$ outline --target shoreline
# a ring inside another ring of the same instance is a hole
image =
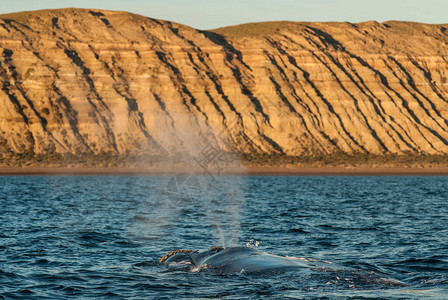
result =
[[[257,167],[249,166],[229,169],[219,172],[211,172],[212,175],[259,176],[448,176],[448,167],[432,167],[428,168],[406,167],[324,167]],[[201,170],[188,170],[184,168],[168,168],[154,167],[142,168],[120,167],[0,167],[0,176],[133,176],[170,176],[187,173],[200,175],[205,173]]]

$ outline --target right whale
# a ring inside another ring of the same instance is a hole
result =
[[[172,268],[187,267],[191,270],[197,269],[199,267],[216,271],[220,274],[242,273],[255,274],[274,272],[285,272],[290,270],[294,270],[311,273],[316,272],[336,275],[341,274],[348,274],[376,284],[391,286],[409,286],[400,281],[394,279],[386,278],[374,273],[341,266],[329,262],[307,258],[301,258],[278,256],[255,248],[245,247],[232,247],[228,248],[214,247],[209,250],[200,252],[189,250],[176,250],[172,251],[159,260],[161,262]]]

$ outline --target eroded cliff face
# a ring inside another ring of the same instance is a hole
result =
[[[215,141],[226,151],[245,153],[285,154],[292,156],[339,153],[401,154],[405,153],[448,154],[448,26],[398,22],[376,23],[296,23],[286,22],[249,24],[208,31],[200,31],[182,25],[121,12],[71,9],[4,15],[0,16],[0,152],[5,153],[113,153],[121,155],[144,152],[153,155],[165,155],[187,151],[197,151],[205,141]]]

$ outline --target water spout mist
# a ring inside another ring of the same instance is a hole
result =
[[[226,137],[231,128],[227,127],[221,131],[212,128],[208,125],[200,126],[197,132],[177,130],[175,140],[183,142],[171,151],[171,155],[162,163],[167,175],[163,177],[155,194],[158,198],[158,205],[148,212],[151,226],[148,230],[148,234],[157,238],[166,238],[165,232],[169,227],[182,226],[189,226],[193,223],[212,229],[210,233],[213,238],[212,244],[220,243],[224,247],[237,245],[240,239],[242,211],[244,207],[244,198],[241,191],[242,185],[242,178],[237,176],[229,176],[229,170],[240,167],[241,163],[236,151]],[[239,121],[237,120],[228,121],[228,126]]]

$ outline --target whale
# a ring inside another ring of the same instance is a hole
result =
[[[295,272],[304,277],[315,275],[327,284],[335,278],[339,281],[349,282],[364,285],[375,284],[392,287],[404,287],[409,285],[393,278],[385,277],[381,274],[343,266],[326,261],[309,258],[302,258],[276,255],[251,247],[238,246],[229,248],[215,247],[205,251],[181,250],[175,250],[170,252],[159,260],[160,263],[170,268],[177,270],[188,270],[194,272],[200,270],[210,270],[220,274],[229,274],[242,273],[250,275],[258,274]]]
[[[287,257],[276,255],[254,248],[253,247],[232,247],[228,248],[214,247],[206,251],[178,250],[172,251],[160,259],[160,262],[172,267],[190,266],[191,268],[200,266],[204,268],[211,269],[225,274],[232,273],[262,273],[276,270],[295,269],[326,268],[330,268],[334,265],[329,262],[303,258]]]

